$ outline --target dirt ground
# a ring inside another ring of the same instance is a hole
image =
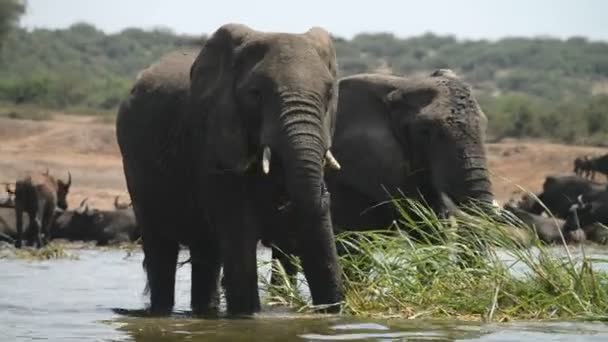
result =
[[[13,182],[20,173],[27,170],[43,171],[48,167],[52,174],[65,179],[69,170],[73,177],[73,185],[69,198],[70,207],[77,206],[83,198],[88,197],[91,205],[100,208],[111,208],[115,196],[120,195],[123,202],[128,200],[120,156],[115,137],[114,125],[100,122],[94,117],[55,114],[52,121],[34,121],[0,118],[0,182]],[[573,158],[582,155],[600,155],[608,152],[606,148],[561,145],[539,141],[508,140],[500,143],[488,144],[489,165],[495,194],[498,201],[505,202],[520,190],[517,185],[531,191],[540,191],[545,175],[572,173]]]

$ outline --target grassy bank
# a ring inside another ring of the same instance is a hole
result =
[[[499,321],[541,319],[602,319],[608,310],[608,273],[596,270],[598,265],[608,260],[592,260],[588,257],[573,258],[567,246],[549,248],[544,246],[531,234],[526,234],[522,224],[512,217],[490,217],[473,207],[476,215],[447,220],[440,219],[422,205],[409,201],[401,201],[401,208],[410,207],[416,214],[416,220],[403,209],[401,219],[394,224],[401,230],[341,234],[338,242],[347,248],[348,253],[341,258],[345,283],[345,313],[355,315],[412,318],[451,318],[488,321]],[[269,286],[270,293],[269,302],[288,305],[306,311],[306,302],[295,286],[291,286],[285,277],[280,285]],[[415,241],[410,235],[419,235]]]

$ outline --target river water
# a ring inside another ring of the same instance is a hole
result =
[[[281,309],[264,307],[263,313],[252,319],[192,319],[185,314],[189,308],[189,265],[186,264],[177,271],[176,294],[176,314],[171,318],[160,319],[127,317],[115,313],[114,309],[142,309],[146,302],[143,293],[145,278],[141,265],[143,257],[141,252],[128,253],[118,249],[79,248],[67,250],[78,259],[59,259],[44,261],[30,261],[12,258],[0,259],[0,341],[24,341],[37,340],[60,341],[453,341],[460,340],[485,341],[608,341],[608,325],[603,323],[564,322],[483,324],[456,321],[382,320],[334,316],[301,315]],[[606,257],[608,253],[597,249],[596,254]],[[261,251],[262,259],[268,259],[268,252]],[[267,277],[268,269],[263,269],[263,274]],[[182,252],[181,260],[188,256]]]

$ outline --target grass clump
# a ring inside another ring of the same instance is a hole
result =
[[[67,259],[74,260],[78,259],[77,255],[71,254],[66,251],[65,245],[58,243],[51,242],[43,247],[42,248],[26,247],[19,249],[13,248],[11,253],[4,253],[1,255],[5,258],[10,258],[21,259],[31,261],[39,261],[57,259]]]
[[[341,258],[345,291],[344,313],[355,315],[412,318],[451,318],[488,321],[543,319],[601,319],[608,310],[608,272],[596,268],[607,260],[593,259],[585,255],[583,245],[581,257],[573,257],[567,245],[546,247],[515,218],[504,213],[488,214],[480,208],[472,206],[467,212],[448,219],[439,218],[427,207],[411,200],[401,200],[396,202],[401,214],[393,229],[384,231],[346,232],[337,236],[338,245],[345,250]],[[271,302],[305,309],[306,302],[297,286],[292,286],[285,275],[278,284],[269,285]],[[275,267],[280,275],[282,270]]]

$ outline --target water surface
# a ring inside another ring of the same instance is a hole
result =
[[[129,255],[124,250],[108,249],[68,249],[78,260],[62,259],[43,261],[30,261],[19,259],[0,259],[0,341],[22,341],[39,340],[62,341],[329,341],[452,341],[460,340],[489,341],[608,341],[608,325],[601,323],[566,322],[534,323],[484,324],[453,321],[430,321],[395,319],[382,320],[334,316],[303,315],[289,312],[285,309],[265,307],[263,313],[252,319],[217,319],[209,320],[188,318],[189,302],[190,267],[186,264],[178,270],[176,286],[176,313],[173,318],[160,319],[128,317],[116,314],[113,309],[142,309],[147,302],[142,292],[145,285],[145,276],[141,266],[143,255],[139,251]],[[606,257],[608,253],[602,249],[587,249],[585,253]],[[268,259],[268,251],[260,252],[261,259]],[[183,252],[180,259],[185,260],[188,256]],[[262,270],[263,276],[267,276],[268,268]],[[525,272],[520,266],[516,271]]]

